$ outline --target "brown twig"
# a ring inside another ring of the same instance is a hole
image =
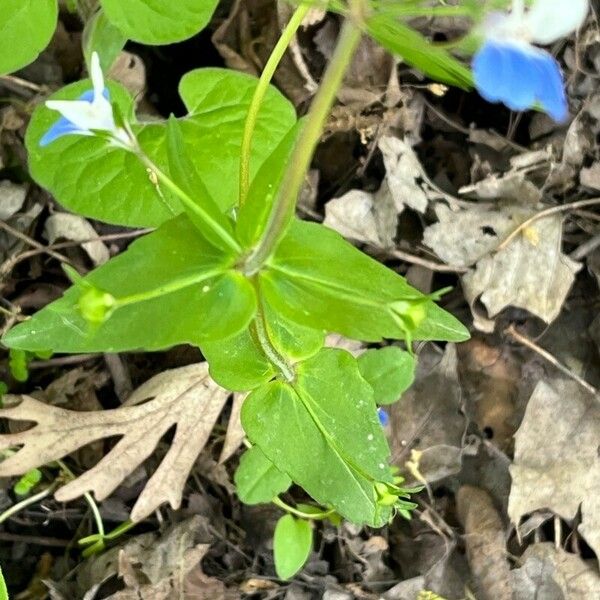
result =
[[[508,328],[505,329],[505,333],[509,335],[519,343],[533,351],[539,355],[563,373],[575,381],[593,395],[597,398],[600,398],[600,393],[597,389],[567,367],[558,361],[554,356],[527,337],[517,331],[512,323]]]
[[[4,532],[0,532],[0,541],[19,542],[32,545],[56,547],[64,548],[69,546],[72,542],[68,540],[63,540],[56,538],[28,535],[23,535]]]
[[[392,250],[390,253],[391,256],[409,263],[415,264],[436,272],[453,273],[464,273],[469,270],[466,268],[448,265],[436,262],[408,253],[398,250]]]
[[[12,236],[17,238],[29,245],[43,252],[46,252],[61,262],[64,262],[70,265],[70,261],[64,256],[52,250],[25,234],[14,228],[4,221],[0,220],[0,228],[3,229]]]
[[[80,241],[69,241],[61,242],[46,246],[40,244],[40,247],[26,251],[16,256],[8,258],[0,267],[0,278],[7,275],[14,269],[17,264],[27,259],[40,254],[49,253],[56,250],[80,246],[87,243],[108,241],[138,237],[154,230],[152,229],[142,229],[140,230],[130,231],[119,233],[105,235]]]
[[[536,214],[526,220],[517,227],[500,243],[496,249],[497,253],[502,250],[518,235],[525,229],[538,220],[549,216],[563,212],[597,204],[600,204],[600,198],[595,198],[586,200],[578,201],[558,206],[551,207]]]
[[[41,86],[16,76],[12,75],[0,75],[0,81],[12,84],[25,89],[32,91],[36,93],[46,93],[49,89],[45,86]]]
[[[37,369],[69,365],[78,364],[99,358],[103,355],[99,353],[91,353],[87,354],[79,354],[42,360],[32,361],[28,366],[29,369]]]

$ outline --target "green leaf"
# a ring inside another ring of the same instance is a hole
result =
[[[287,491],[293,481],[272,463],[257,446],[253,446],[242,455],[239,466],[234,475],[234,480],[240,500],[249,505],[271,502],[273,498]]]
[[[372,389],[359,373],[356,361],[349,353],[338,349],[323,349],[315,356],[298,365],[296,380],[290,384],[279,381],[272,381],[251,392],[242,407],[242,423],[248,436],[280,470],[286,473],[321,505],[333,507],[338,513],[353,522],[381,526],[389,519],[390,508],[378,506],[375,483],[392,480],[388,465],[389,449],[378,420]]]
[[[2,570],[0,568],[0,600],[9,600],[8,591]]]
[[[412,384],[414,380],[416,362],[413,355],[395,346],[390,346],[380,349],[372,349],[368,350],[358,357],[358,364],[361,375],[370,384],[374,391],[375,403],[384,405],[392,403],[398,400],[401,396]]]
[[[314,355],[324,346],[326,331],[304,326],[287,318],[282,314],[273,309],[269,303],[263,299],[262,305],[267,334],[271,343],[282,356],[291,361],[309,358]]]
[[[279,578],[285,580],[289,579],[302,569],[310,554],[313,544],[313,530],[311,524],[307,521],[295,518],[288,514],[280,518],[275,528],[273,544],[275,565],[276,572]]]
[[[269,360],[265,356],[251,332],[251,328],[247,327],[238,334],[227,339],[214,342],[206,341],[201,344],[201,350],[209,364],[210,375],[218,384],[232,391],[246,391],[251,390],[267,382],[273,378],[276,372]]]
[[[389,15],[375,14],[367,20],[367,32],[386,49],[397,55],[410,65],[417,68],[432,79],[467,90],[472,89],[474,84],[471,71],[456,59],[444,49],[430,42],[418,32]]]
[[[89,20],[84,27],[82,44],[86,63],[90,66],[93,52],[98,53],[103,71],[107,72],[110,68],[119,54],[123,49],[127,41],[127,37],[116,27],[109,21],[102,9],[99,9]]]
[[[274,151],[265,161],[259,170],[251,184],[245,203],[240,207],[236,225],[236,230],[239,240],[244,247],[249,248],[256,244],[261,237],[264,230],[275,199],[278,192],[296,142],[300,132],[303,121],[299,121],[288,133]]]
[[[404,339],[409,335],[412,339],[429,340],[463,341],[469,337],[467,330],[456,318],[440,308],[430,299],[408,284],[404,278],[358,250],[335,232],[320,225],[295,220],[266,268],[259,275],[260,292],[273,308],[288,318],[305,326],[337,332],[351,338],[374,342],[383,338]]]
[[[206,187],[197,173],[194,165],[187,154],[187,150],[185,146],[180,124],[174,116],[168,119],[167,132],[167,139],[169,168],[172,179],[177,182],[181,187],[202,209],[204,216],[200,216],[194,211],[184,205],[184,209],[190,219],[208,241],[224,251],[228,251],[230,246],[224,242],[223,238],[215,233],[215,229],[220,230],[234,239],[233,227],[229,218],[223,214],[217,204],[210,195]]]
[[[25,496],[29,494],[33,489],[42,479],[42,473],[39,469],[35,468],[25,473],[17,482],[13,487],[14,493],[18,496]]]
[[[57,0],[1,0],[0,5],[0,75],[15,71],[34,61],[44,48],[48,45],[56,27],[58,12]]]
[[[184,210],[178,200],[161,186],[161,196],[145,168],[136,156],[120,148],[110,146],[100,138],[85,136],[65,136],[43,148],[39,145],[40,138],[60,118],[58,113],[40,104],[34,112],[26,137],[30,171],[37,183],[46,188],[67,208],[82,215],[111,223],[135,227],[156,227]],[[238,199],[239,161],[242,134],[247,111],[257,80],[250,76],[223,69],[200,69],[189,73],[182,79],[180,91],[191,114],[179,120],[185,148],[180,149],[191,161],[209,196],[225,211],[235,205]],[[293,106],[273,87],[267,95],[259,117],[253,148],[251,175],[255,174],[296,121]],[[133,124],[143,149],[161,169],[167,171],[167,123]],[[127,118],[133,120],[133,101],[123,87],[111,82],[109,86],[112,101]],[[62,88],[51,98],[73,100],[92,87],[89,79]]]
[[[173,43],[189,38],[201,30],[208,24],[217,5],[219,0],[179,0],[172,2],[160,0],[101,0],[101,4],[110,20],[130,39],[141,43],[156,45]]]
[[[223,338],[234,335],[245,328],[253,317],[256,309],[255,291],[246,278],[232,268],[234,258],[222,253],[203,239],[184,215],[165,224],[156,231],[132,243],[129,249],[92,272],[63,296],[8,332],[2,340],[7,347],[34,350],[50,348],[58,352],[118,352],[130,350],[158,350],[182,343],[200,344],[203,340]],[[82,315],[80,305],[85,283],[86,288],[97,289],[111,295],[115,301],[108,319],[92,328]]]
[[[9,353],[9,369],[12,376],[17,382],[25,382],[29,377],[29,372],[28,367],[29,363],[33,357],[30,353],[23,350],[12,348]]]
[[[239,193],[239,167],[242,137],[249,107],[257,84],[257,79],[251,76],[225,69],[209,68],[189,71],[180,81],[179,92],[191,116],[184,120],[184,137],[189,147],[188,153],[193,159],[199,175],[213,197],[224,212],[237,204]],[[250,167],[251,183],[260,168],[296,123],[295,107],[272,85],[266,95],[261,108],[253,138]]]

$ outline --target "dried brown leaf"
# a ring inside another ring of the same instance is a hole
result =
[[[600,556],[600,457],[598,453],[598,443],[600,439],[600,401],[575,382],[568,380],[556,380],[550,383],[542,381],[537,385],[529,401],[523,421],[515,437],[516,442],[514,463],[510,469],[513,482],[509,500],[508,513],[512,521],[516,523],[525,515],[541,509],[549,509],[566,520],[573,520],[581,507],[582,522],[578,529],[592,549]]]
[[[441,360],[437,354],[428,355],[422,352],[415,382],[403,396],[402,401],[390,406],[391,434],[390,441],[393,463],[400,465],[405,464],[411,456],[411,451],[417,451],[413,455],[421,476],[429,483],[433,483],[460,471],[463,451],[462,443],[467,425],[463,412],[462,390],[458,380],[456,346],[448,345]],[[438,364],[430,365],[436,359]]]
[[[484,490],[473,486],[463,485],[458,491],[456,498],[458,515],[465,532],[464,540],[468,558],[479,593],[477,597],[483,600],[512,600],[512,593],[510,575],[510,566],[508,562],[506,550],[504,528],[501,518],[493,503],[491,496]]]
[[[50,216],[46,221],[44,227],[44,237],[53,245],[58,239],[64,239],[76,242],[84,242],[81,246],[96,266],[104,263],[108,261],[110,257],[109,251],[106,245],[100,240],[92,241],[99,237],[97,233],[92,226],[85,218],[72,214],[59,212]]]
[[[590,562],[586,562],[577,556],[556,548],[552,543],[539,543],[529,547],[521,558],[522,566],[512,572],[514,593],[513,600],[600,600],[600,576]]]
[[[222,464],[229,460],[242,444],[245,434],[241,422],[241,408],[247,394],[239,393],[233,394],[233,403],[224,442],[218,462],[218,464]]]
[[[16,453],[0,463],[0,476],[9,476],[21,474],[33,468],[56,460],[96,440],[120,436],[120,440],[98,464],[57,491],[56,498],[60,501],[69,501],[91,490],[100,501],[105,498],[152,453],[160,440],[172,427],[176,427],[174,437],[168,452],[148,482],[133,508],[131,516],[133,521],[139,521],[150,515],[161,503],[168,502],[176,509],[180,506],[184,485],[198,455],[206,443],[229,393],[211,380],[206,362],[164,372],[149,380],[134,392],[125,406],[116,409],[90,412],[78,412],[47,405],[28,396],[6,396],[6,402],[21,401],[15,406],[0,410],[0,416],[12,420],[35,422],[35,426],[23,432],[0,436],[0,448],[21,447]]]
[[[522,223],[536,212],[518,205],[506,204],[493,208],[473,206],[456,212],[440,204],[435,208],[439,222],[427,228],[424,234],[424,242],[435,251],[440,258],[449,264],[462,267],[476,266],[462,277],[466,297],[473,309],[479,298],[487,310],[487,317],[493,318],[508,306],[523,308],[548,323],[556,319],[569,292],[581,265],[562,252],[562,239],[563,219],[562,215],[553,215],[539,219],[526,228],[503,248],[498,250],[501,243]],[[483,319],[475,324],[481,329],[489,330],[489,325]]]

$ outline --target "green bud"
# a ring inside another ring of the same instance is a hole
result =
[[[94,287],[89,287],[83,291],[79,299],[77,306],[85,320],[91,325],[98,326],[108,319],[114,310],[116,305],[116,299],[110,294]]]
[[[426,299],[412,300],[403,300],[395,302],[393,305],[394,310],[409,329],[417,329],[425,319],[427,315],[427,309],[426,304],[429,300],[427,297]]]

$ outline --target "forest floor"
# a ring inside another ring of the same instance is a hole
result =
[[[457,346],[418,345],[419,368],[415,384],[393,408],[387,431],[395,463],[412,483],[426,484],[411,522],[399,518],[382,530],[319,524],[315,549],[305,569],[291,583],[277,580],[272,563],[272,532],[280,511],[274,507],[241,505],[231,484],[241,440],[235,414],[241,399],[229,400],[187,483],[180,510],[164,507],[113,542],[106,552],[83,559],[76,540],[94,532],[89,506],[83,498],[63,505],[48,494],[16,511],[15,479],[0,481],[0,560],[15,600],[141,599],[426,600],[440,599],[600,600],[600,228],[600,34],[595,14],[577,36],[553,48],[565,71],[573,119],[561,127],[541,113],[514,114],[477,96],[428,82],[365,39],[361,45],[318,150],[299,207],[300,217],[325,223],[398,272],[424,293],[452,285],[440,303],[470,327],[473,339]],[[59,258],[86,270],[125,249],[132,236],[123,229],[69,215],[29,178],[23,138],[32,109],[48,92],[83,76],[80,24],[65,16],[49,49],[15,77],[0,78],[0,308],[30,314],[59,296],[68,285]],[[257,74],[289,13],[271,0],[224,2],[209,30],[184,43],[158,48],[129,45],[111,74],[136,95],[141,115],[182,114],[176,89],[179,78],[193,67],[225,66]],[[200,353],[189,346],[159,353],[38,358],[31,363],[29,380],[21,384],[10,377],[7,353],[0,351],[0,376],[12,393],[26,393],[51,404],[80,411],[116,407],[137,387],[161,372],[202,361]],[[338,31],[336,17],[318,15],[299,33],[274,82],[303,114],[307,108]],[[99,507],[107,531],[122,524],[168,447],[168,440]],[[97,463],[115,441],[94,442],[66,460],[77,474]],[[446,19],[420,23],[421,30],[443,41],[461,32],[462,23]],[[59,467],[48,465],[34,494],[64,477]],[[359,352],[360,347],[342,339],[333,341]]]

